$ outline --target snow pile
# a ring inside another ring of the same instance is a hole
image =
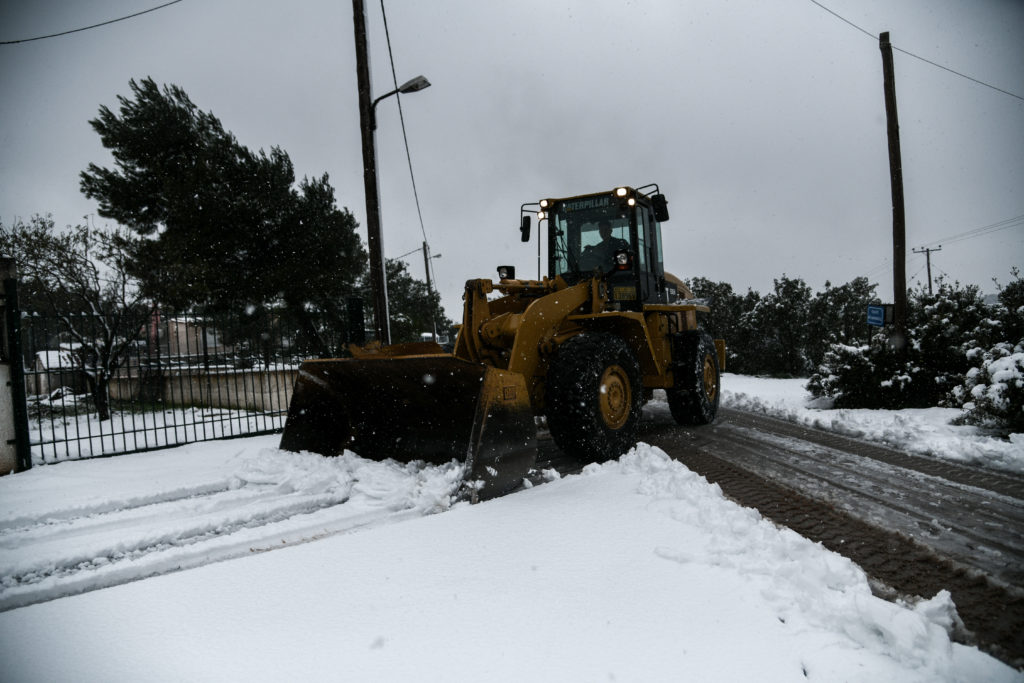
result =
[[[776,379],[724,374],[722,380],[722,406],[757,412],[854,437],[882,442],[894,448],[908,452],[1024,473],[1024,435],[1014,433],[1007,439],[999,438],[976,426],[951,424],[964,413],[961,409],[947,408],[909,409],[901,410],[831,409],[827,401],[813,399],[804,388],[805,379]]]
[[[232,477],[231,487],[268,486],[283,494],[328,495],[335,500],[364,508],[379,508],[389,510],[412,510],[425,515],[450,508],[463,476],[464,467],[456,461],[437,466],[416,462],[403,464],[392,461],[378,462],[364,459],[348,451],[339,457],[327,458],[315,453],[294,453],[274,448],[264,448],[252,457],[244,458]]]
[[[840,633],[857,648],[887,657],[928,680],[943,680],[953,665],[953,652],[949,639],[956,611],[947,591],[912,611],[874,597],[862,569],[846,558],[827,550],[787,528],[778,528],[753,509],[740,507],[725,499],[717,485],[712,485],[656,448],[642,444],[621,459],[620,471],[642,475],[637,492],[656,501],[650,507],[680,524],[680,542],[654,550],[659,557],[686,565],[695,564],[720,569],[737,576],[756,587],[762,599],[774,609],[780,622],[793,630]],[[803,654],[803,669],[827,680],[836,680],[850,674],[834,666],[835,652],[823,651]]]
[[[479,505],[456,504],[443,514],[376,518],[376,523],[320,536],[313,543],[281,544],[275,522],[259,528],[267,551],[0,613],[0,652],[7,680],[253,680],[323,680],[511,681],[678,680],[723,681],[1016,681],[1018,673],[975,649],[951,643],[946,633],[957,618],[947,593],[910,609],[873,597],[863,573],[849,561],[727,500],[718,488],[653,447],[642,444],[620,459]],[[141,457],[157,474],[183,462],[194,468],[183,480],[226,482],[232,492],[267,490],[285,496],[348,495],[348,503],[330,509],[412,506],[421,512],[446,507],[454,470],[367,463],[349,455],[334,461],[274,452],[260,438],[206,445],[205,459],[184,448]],[[42,520],[85,494],[124,458],[41,467],[33,476],[53,479],[56,491],[33,503]],[[97,499],[110,504],[134,497],[152,480],[140,469],[115,473]],[[2,494],[19,495],[21,476],[4,480]],[[19,551],[21,532],[6,536],[7,550]],[[83,546],[89,534],[66,538]]]

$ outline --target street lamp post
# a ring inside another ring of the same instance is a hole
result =
[[[354,23],[362,146],[364,169],[364,186],[366,201],[366,215],[371,287],[374,303],[376,337],[384,346],[391,343],[385,267],[383,252],[380,218],[379,186],[376,168],[375,131],[376,127],[375,108],[378,102],[391,95],[418,91],[430,85],[426,78],[418,76],[399,87],[375,99],[371,98],[369,64],[366,31],[366,20],[363,0],[353,0]]]
[[[430,260],[441,258],[442,254],[431,254],[428,243],[425,240],[422,244],[422,249],[424,259],[426,283],[428,295],[433,294],[433,288],[431,278],[431,271]],[[431,314],[431,319],[433,340],[437,341],[436,317],[433,308]],[[395,258],[401,259],[422,250],[418,248],[400,255]]]
[[[430,269],[431,267],[430,258],[440,258],[442,254],[431,255],[428,244],[425,240],[423,243],[423,252],[428,296],[433,294]],[[433,341],[437,342],[437,333],[436,318],[433,306],[431,309],[431,318]]]

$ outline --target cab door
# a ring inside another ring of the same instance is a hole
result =
[[[638,204],[635,208],[638,241],[637,246],[637,265],[641,291],[641,300],[646,303],[655,303],[661,301],[663,284],[661,275],[663,271],[659,230],[650,208]]]

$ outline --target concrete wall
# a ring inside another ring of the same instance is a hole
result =
[[[180,405],[197,405],[220,408],[265,411],[287,409],[298,372],[297,368],[266,370],[251,369],[241,370],[212,370],[208,373],[202,370],[194,370],[186,372],[168,370],[157,381],[159,386],[150,385],[143,394],[143,380],[136,376],[114,378],[110,384],[110,395],[112,399],[160,398],[164,403]]]
[[[5,281],[14,279],[17,275],[15,259],[8,257],[0,257],[0,475],[8,474],[18,470],[18,454],[15,442],[16,432],[14,394],[12,383],[12,362],[20,363],[22,359],[14,358],[16,354],[9,344],[6,309],[8,304],[7,297],[12,293],[6,291]],[[16,302],[12,302],[16,311]]]

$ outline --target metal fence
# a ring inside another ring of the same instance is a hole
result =
[[[136,452],[207,440],[269,433],[282,430],[299,362],[308,356],[337,354],[349,338],[343,326],[316,325],[317,344],[311,342],[309,330],[303,333],[272,315],[257,321],[241,316],[208,316],[193,312],[181,314],[152,310],[142,316],[131,339],[117,338],[121,351],[106,355],[100,340],[109,335],[109,320],[99,315],[55,316],[21,313],[21,337],[32,461],[36,464]]]

